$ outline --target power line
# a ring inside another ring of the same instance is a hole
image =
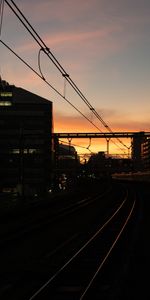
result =
[[[122,141],[115,136],[115,134],[102,118],[95,109],[90,103],[80,90],[75,83],[70,77],[63,67],[61,65],[53,54],[35,30],[21,11],[17,6],[13,0],[9,0],[13,5],[13,6],[6,0],[5,1],[10,8],[23,25],[31,35],[35,41],[36,41],[40,48],[39,53],[38,60],[40,60],[40,52],[43,51],[49,58],[53,63],[57,69],[58,69],[62,76],[64,76],[66,80],[72,87],[78,95],[84,102],[92,112],[98,119],[106,129],[110,132],[114,134],[114,138],[118,140],[118,142],[122,144],[125,148],[128,148]],[[41,78],[45,80],[44,76],[42,72],[39,63],[39,69],[41,74]],[[66,99],[65,95],[63,98]],[[101,131],[98,127],[96,128]],[[87,117],[85,118],[89,120]]]
[[[80,90],[77,86],[69,76],[68,74],[61,65],[53,54],[35,30],[21,11],[17,6],[13,0],[10,0],[14,6],[23,18],[25,20],[23,21],[18,14],[10,4],[7,0],[5,0],[8,5],[19,19],[24,26],[41,48],[40,50],[44,51],[44,52],[50,59],[61,73],[66,79],[84,102],[93,113],[100,121],[106,129],[112,133],[114,132],[111,129],[102,118],[96,111],[93,107]],[[114,138],[115,138],[125,147],[128,148],[121,140],[116,137],[115,136],[115,134],[114,134]],[[42,73],[42,77],[44,77],[43,75]],[[29,25],[30,29],[28,27]],[[26,25],[25,23],[26,21]]]
[[[4,0],[1,0],[0,3],[0,35],[1,37],[2,29],[3,18],[4,10]]]
[[[43,74],[40,74],[34,69],[23,59],[13,50],[7,45],[4,41],[0,40],[1,43],[11,52],[23,63],[32,71],[41,79],[52,89],[62,98],[69,104],[83,117],[95,127],[98,131],[102,132],[100,128],[97,126],[85,115],[76,107],[64,96],[53,86],[43,77]],[[116,145],[117,145],[118,148],[125,153],[122,148],[120,148],[113,140],[112,142]],[[105,139],[107,140],[106,136]],[[105,137],[105,134],[104,135]]]
[[[72,146],[82,148],[87,150],[92,154],[96,154],[90,150],[89,147],[87,147],[75,144],[71,143]],[[64,142],[66,141],[58,140],[61,142],[65,144],[69,145],[69,142]]]
[[[13,50],[7,45],[4,41],[0,40],[1,43],[11,52],[22,62],[32,71],[41,79],[51,88],[62,98],[69,104],[80,114],[98,130],[101,131],[101,129],[97,126],[85,115],[76,107],[65,97],[54,87],[40,74],[34,69],[23,59]]]

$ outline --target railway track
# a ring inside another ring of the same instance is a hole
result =
[[[129,225],[135,209],[136,201],[127,195],[126,196],[121,204],[111,216],[88,240],[62,267],[55,272],[53,276],[34,293],[28,300],[44,300],[51,299],[55,300],[63,299],[67,300],[84,299],[103,299],[102,297],[106,297],[105,299],[111,299],[109,297],[112,292],[112,285],[114,274],[114,252],[120,248],[120,240]],[[119,255],[115,263],[120,264],[124,256],[124,251],[123,254]],[[108,275],[108,268],[111,275]],[[101,279],[101,270],[103,274]],[[109,277],[109,283],[108,284],[108,276]]]
[[[106,195],[111,191],[111,185],[106,187],[101,185],[101,192],[95,192],[95,195],[89,195],[83,196],[76,194],[71,197],[70,194],[61,194],[57,197],[52,199],[52,201],[43,204],[39,202],[35,204],[36,206],[31,207],[31,212],[29,206],[27,212],[21,214],[21,215],[17,214],[13,219],[6,219],[2,224],[0,235],[0,247],[4,247],[11,243],[15,243],[15,241],[23,239],[28,235],[43,229],[48,226],[55,223],[61,219],[66,217],[71,214],[92,203],[98,199],[102,198]]]
[[[10,248],[12,260],[14,255],[16,255],[15,261],[12,265],[12,269],[8,267],[9,272],[5,271],[13,278],[5,281],[0,293],[2,299],[28,300],[29,299],[60,299],[71,300],[80,298],[90,283],[90,289],[91,291],[100,273],[102,278],[100,294],[103,294],[107,285],[104,281],[104,278],[108,278],[108,272],[103,270],[108,269],[113,278],[114,274],[110,270],[115,269],[113,265],[115,260],[110,258],[115,256],[116,251],[115,249],[119,247],[118,254],[123,253],[124,258],[124,252],[118,245],[121,244],[122,236],[127,235],[124,233],[128,231],[127,238],[132,240],[132,230],[127,229],[130,225],[136,206],[134,201],[132,195],[127,195],[124,188],[117,184],[118,188],[113,188],[96,196],[84,199],[80,199],[77,205],[73,204],[61,213],[59,217],[57,216],[54,222],[46,221],[40,225],[38,224],[39,230],[31,228],[31,234],[23,234],[23,238],[18,238],[14,240],[19,247],[12,244]],[[24,246],[24,255],[19,253]],[[32,256],[29,250],[30,246],[32,251]],[[25,263],[21,264],[23,259],[25,259]],[[121,261],[119,263],[120,267],[122,271]],[[83,261],[84,253],[87,253]],[[94,250],[94,260],[92,254]],[[108,266],[110,261],[112,266]],[[14,274],[14,279],[11,275]],[[80,278],[79,282],[76,281]],[[123,259],[121,254],[121,260]]]

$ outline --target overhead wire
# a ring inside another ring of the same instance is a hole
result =
[[[23,21],[18,14],[10,4],[7,0],[5,0],[8,5],[12,10],[17,17],[18,17],[21,22],[39,45],[44,52],[52,61],[57,68],[70,84],[77,93],[86,104],[96,117],[98,118],[105,128],[113,134],[114,134],[114,138],[116,138],[124,147],[129,148],[119,139],[118,139],[110,128],[102,118],[96,111],[90,103],[79,89],[64,69],[44,42],[24,15],[21,11],[17,6],[13,0],[10,0],[14,6],[23,18],[25,20]],[[23,22],[25,21],[27,24],[27,25]],[[28,25],[30,28],[30,29],[26,26]],[[42,73],[42,77],[44,77],[43,75]],[[50,53],[51,57],[49,55]],[[42,46],[41,44],[42,42]],[[44,45],[44,49],[43,47]]]
[[[4,8],[4,0],[0,0],[0,35],[1,37],[2,29],[3,20]]]
[[[39,74],[33,67],[32,67],[23,59],[9,46],[4,42],[5,41],[0,40],[1,43],[12,53],[23,63],[32,71],[41,79],[52,89],[62,98],[70,105],[83,117],[95,127],[98,131],[102,132],[100,128],[96,125],[85,115],[73,104],[62,94],[53,86],[45,79],[41,71]],[[121,148],[117,145],[118,148],[124,152],[122,148]],[[105,134],[104,135],[105,137]],[[115,145],[115,142],[114,143]]]
[[[45,81],[45,78],[42,72],[41,67],[40,57],[41,51],[44,49],[40,49],[38,53],[38,65],[41,76],[44,81]]]
[[[50,87],[61,97],[69,104],[80,114],[98,130],[101,131],[101,129],[97,126],[85,115],[74,105],[62,94],[53,86],[44,78],[43,77],[43,76],[34,69],[23,59],[13,50],[7,45],[4,41],[0,40],[1,43],[11,52],[22,62],[31,70],[40,78]]]
[[[14,13],[27,30],[38,44],[40,47],[38,58],[39,61],[40,59],[40,52],[43,51],[49,58],[60,72],[62,76],[66,77],[65,78],[76,92],[78,95],[84,102],[92,112],[98,119],[107,130],[113,134],[115,139],[117,139],[119,143],[120,143],[126,148],[128,148],[119,138],[115,136],[115,134],[102,118],[97,112],[80,90],[75,83],[70,77],[69,75],[61,65],[53,54],[38,34],[18,7],[13,0],[9,1],[15,6],[13,7],[8,1],[8,0],[4,0]],[[42,79],[46,80],[45,79],[40,67],[40,62],[39,64],[39,68],[41,75]],[[63,99],[66,99],[65,94],[64,95]],[[98,127],[96,128],[102,132],[102,131]],[[115,145],[116,143],[112,141]],[[119,148],[122,150],[120,147]]]
[[[0,0],[0,38],[2,34],[3,17],[4,13],[4,0]],[[0,67],[0,82],[2,77],[1,76],[2,71],[1,73],[1,64]]]
[[[72,143],[71,144],[72,146],[84,149],[88,150],[90,153],[89,154],[87,153],[80,153],[79,157],[80,155],[80,162],[84,161],[82,160],[85,159],[85,157],[89,157],[89,155],[92,156],[90,155],[95,155],[96,153],[92,151],[87,147],[79,145]],[[69,142],[64,141],[60,140],[59,141],[64,144],[70,145]]]
[[[71,144],[72,146],[82,148],[88,150],[90,153],[95,154],[95,153],[90,150],[89,147],[87,147],[79,145],[72,143]],[[59,141],[68,145],[70,143],[68,142],[64,142],[66,141],[59,140]]]

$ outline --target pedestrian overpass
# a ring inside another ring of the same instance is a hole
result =
[[[78,138],[89,138],[90,140],[93,139],[97,138],[97,139],[101,138],[102,139],[106,139],[107,147],[107,154],[109,154],[109,143],[111,139],[130,138],[132,143],[133,140],[139,141],[139,143],[147,139],[148,138],[150,138],[150,132],[141,131],[137,132],[133,131],[131,132],[127,132],[128,131],[124,132],[90,132],[86,133],[82,132],[78,133],[73,132],[69,133],[54,133],[54,138],[61,139],[68,139],[70,145],[73,138],[77,139]],[[128,150],[130,147],[128,148],[127,146]]]

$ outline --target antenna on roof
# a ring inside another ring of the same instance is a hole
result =
[[[1,65],[0,68],[0,84],[2,82],[1,71]]]
[[[2,78],[2,74],[1,76],[2,72],[2,67],[0,65],[0,86],[3,87],[4,87],[4,82]]]

